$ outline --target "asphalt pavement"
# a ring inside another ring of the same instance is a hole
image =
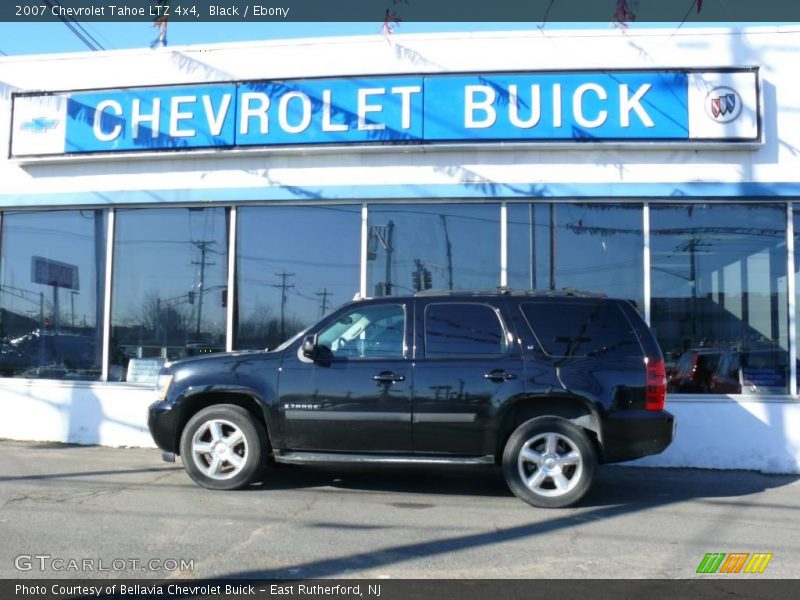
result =
[[[282,578],[697,578],[696,569],[707,552],[773,553],[773,557],[759,578],[794,578],[800,576],[800,477],[748,472],[601,466],[593,489],[578,507],[554,510],[534,509],[510,495],[499,470],[479,467],[441,468],[358,467],[336,468],[277,466],[264,484],[240,492],[212,492],[194,485],[179,465],[162,462],[158,451],[0,441],[0,578],[165,578],[198,579],[219,577]]]

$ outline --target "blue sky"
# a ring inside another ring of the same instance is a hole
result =
[[[168,46],[255,40],[338,35],[366,35],[379,33],[382,25],[378,22],[308,23],[191,23],[178,22],[170,24],[168,32]],[[88,47],[61,22],[44,22],[40,23],[0,23],[0,52],[9,55],[86,51]],[[145,48],[156,38],[156,30],[148,23],[81,23],[82,27],[106,49]],[[532,29],[538,27],[540,23],[467,23],[441,22],[435,23],[405,22],[396,27],[397,33]],[[550,23],[545,25],[545,29],[559,29],[581,27],[605,29],[613,26],[609,23]],[[633,27],[647,27],[649,24],[632,24]],[[694,26],[688,23],[682,27]],[[671,26],[663,23],[658,26]]]

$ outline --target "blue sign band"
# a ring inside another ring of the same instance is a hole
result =
[[[687,75],[678,71],[616,72],[398,76],[210,84],[71,93],[68,97],[65,152],[73,153],[313,144],[416,143],[509,140],[521,141],[644,140],[684,140],[689,138]]]
[[[689,135],[687,79],[685,73],[650,72],[613,74],[603,73],[471,75],[428,77],[425,81],[425,139],[433,141],[490,140],[580,140],[605,139],[646,140],[687,139]]]

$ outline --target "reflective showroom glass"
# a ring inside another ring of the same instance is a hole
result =
[[[154,359],[171,360],[194,354],[224,350],[226,337],[225,291],[227,287],[228,213],[225,208],[172,208],[168,209],[135,209],[117,210],[115,218],[114,260],[112,295],[110,379],[145,382],[150,379],[140,379],[138,366],[153,368],[152,361],[138,361],[129,365],[130,359]]]
[[[105,278],[106,211],[101,210],[5,212],[2,221],[2,247],[0,251],[0,332],[2,347],[0,354],[0,371],[3,376],[76,380],[98,380],[102,376],[103,289]]]
[[[796,337],[800,345],[800,204],[793,204],[794,249],[795,288],[795,315]],[[797,392],[800,393],[800,371],[798,374],[798,387]],[[800,356],[800,351],[797,352]]]
[[[604,293],[610,296],[635,300],[640,310],[643,305],[643,221],[641,204],[581,203],[557,203],[515,204],[508,204],[508,285],[515,288],[532,289],[556,289],[571,288]]]
[[[332,309],[352,299],[359,291],[360,271],[361,207],[350,205],[289,207],[271,206],[239,208],[237,212],[237,264],[235,349],[273,349],[288,338],[312,324]]]
[[[377,296],[410,294],[423,289],[494,289],[500,284],[500,204],[415,204],[411,205],[370,205],[367,256],[368,280],[367,294]]]
[[[669,393],[766,395],[788,393],[788,327],[786,227],[786,205],[726,203],[722,204],[653,204],[650,209],[651,285],[651,324],[666,356]]]

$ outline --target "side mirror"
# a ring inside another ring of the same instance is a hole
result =
[[[315,334],[311,335],[308,335],[304,337],[302,342],[301,351],[304,356],[313,360],[316,359],[318,352],[318,336]]]

